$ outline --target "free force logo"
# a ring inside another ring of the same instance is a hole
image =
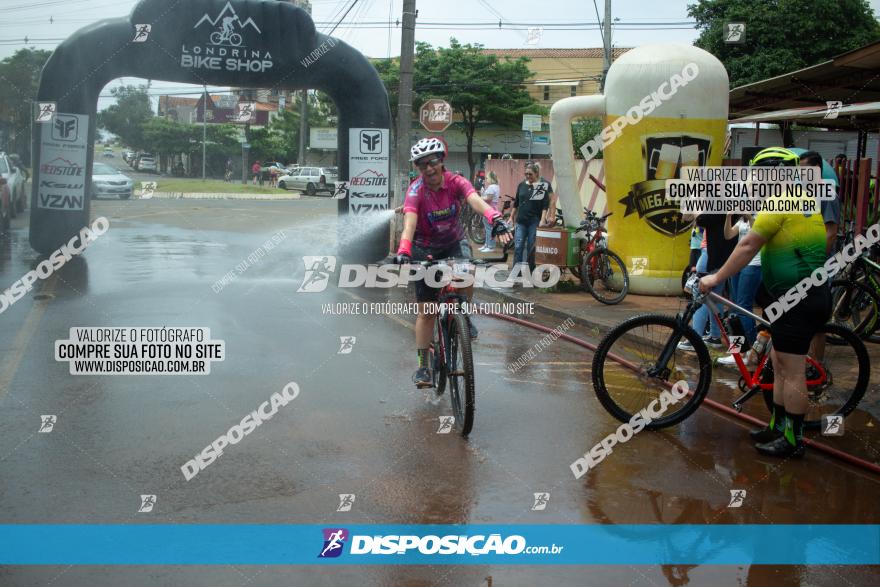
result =
[[[330,528],[322,530],[323,534],[323,547],[317,558],[334,558],[338,557],[342,554],[344,545],[349,536],[348,530],[340,528]]]
[[[63,115],[56,115],[52,127],[52,139],[70,142],[76,141],[78,137],[78,121],[76,117]]]
[[[379,131],[369,130],[362,130],[360,133],[360,152],[363,154],[377,154],[382,152],[382,136]]]

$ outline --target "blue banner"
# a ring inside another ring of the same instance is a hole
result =
[[[14,525],[0,525],[0,565],[185,565],[418,564],[496,564],[635,565],[679,564],[708,565],[778,564],[793,565],[880,565],[880,525],[343,525],[335,526],[313,525]]]

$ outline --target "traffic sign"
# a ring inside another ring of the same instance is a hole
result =
[[[452,124],[452,108],[450,104],[444,100],[440,99],[430,99],[421,106],[419,113],[420,122],[423,127],[430,132],[443,132]]]
[[[542,116],[537,114],[523,114],[522,125],[522,131],[540,132],[542,129]]]

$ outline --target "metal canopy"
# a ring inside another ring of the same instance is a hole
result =
[[[811,125],[834,128],[877,128],[880,124],[880,115],[874,107],[865,103],[880,102],[880,42],[876,42],[843,54],[823,63],[779,76],[735,88],[730,93],[730,119],[736,122],[755,122],[779,120],[810,119]],[[848,112],[840,111],[837,118],[824,118],[829,101],[842,101],[844,109],[851,108]]]

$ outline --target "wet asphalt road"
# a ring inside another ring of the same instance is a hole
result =
[[[439,417],[452,413],[447,399],[437,403],[410,383],[415,361],[410,317],[322,315],[322,304],[411,299],[399,291],[296,293],[305,273],[301,256],[335,253],[335,201],[308,198],[288,202],[169,200],[97,201],[91,215],[108,217],[111,229],[75,261],[0,314],[0,523],[299,523],[343,525],[366,523],[561,523],[879,523],[878,480],[814,453],[802,462],[781,463],[756,457],[740,424],[704,409],[673,430],[639,435],[581,480],[575,480],[568,466],[619,425],[597,403],[589,383],[590,351],[558,340],[517,374],[506,369],[544,335],[530,329],[486,317],[479,318],[480,338],[476,344],[477,418],[470,439],[437,432]],[[564,585],[698,585],[877,584],[879,569],[854,567],[486,567],[462,567],[8,567],[0,569],[1,585],[339,585],[532,585],[541,582]],[[70,376],[67,363],[54,361],[54,342],[76,326],[178,326],[211,328],[211,338],[225,340],[227,359],[213,364],[210,376]],[[179,467],[290,381],[298,383],[301,395],[188,482]],[[27,272],[38,258],[28,245],[26,219],[18,218],[8,239],[0,244],[0,281],[4,288]],[[286,235],[278,246],[217,293],[211,286],[279,230]],[[744,507],[728,510],[729,489],[748,488]],[[156,494],[158,503],[152,513],[137,513],[141,494]],[[58,415],[53,432],[38,435],[41,414]],[[357,495],[351,512],[336,512],[341,492]],[[545,511],[531,511],[534,492],[551,492]],[[351,354],[337,354],[343,336],[357,337]],[[552,328],[560,320],[538,314],[533,319]],[[595,334],[575,327],[570,333],[595,342]]]

